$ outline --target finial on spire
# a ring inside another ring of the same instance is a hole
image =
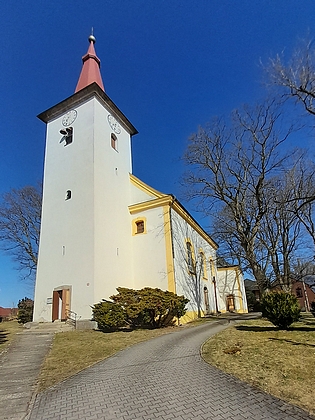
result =
[[[96,40],[93,33],[94,32],[94,28],[92,26],[91,30],[91,34],[88,39],[90,41],[88,42],[93,42],[94,45],[96,41]]]

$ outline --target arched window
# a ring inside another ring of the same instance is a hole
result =
[[[192,274],[194,271],[194,267],[193,254],[193,250],[192,245],[191,243],[187,241],[186,243],[187,257],[187,263],[188,269]]]
[[[297,288],[296,289],[296,297],[301,298],[303,297],[302,289],[299,287]]]
[[[200,251],[199,254],[199,265],[200,279],[204,279],[207,280],[206,260],[204,255],[203,251]]]

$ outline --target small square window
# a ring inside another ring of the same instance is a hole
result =
[[[111,147],[117,151],[117,145],[118,141],[117,140],[117,136],[113,133],[111,133]]]
[[[144,233],[144,222],[142,219],[141,221],[137,221],[136,224],[136,232],[137,234]]]

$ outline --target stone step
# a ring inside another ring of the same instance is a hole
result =
[[[55,333],[59,332],[72,331],[75,329],[73,325],[67,322],[59,321],[55,322],[48,323],[50,322],[44,323],[30,322],[25,324],[24,326],[25,328],[25,332],[34,332],[39,333],[44,332],[42,333],[49,332]]]

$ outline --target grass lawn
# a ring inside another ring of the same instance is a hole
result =
[[[97,331],[90,330],[84,331],[74,331],[59,333],[55,335],[52,347],[42,366],[39,378],[39,391],[42,391],[51,386],[90,366],[99,361],[104,359],[125,348],[137,343],[174,331],[173,327],[154,330],[138,330],[127,332],[104,333]]]
[[[315,414],[314,374],[315,370],[315,317],[304,315],[302,320],[292,325],[289,331],[281,331],[265,320],[250,320],[239,323],[225,330],[209,340],[204,345],[202,350],[203,358],[209,363],[228,373],[232,374],[242,380],[252,384],[273,395],[303,408],[311,413]]]
[[[0,354],[4,351],[7,346],[13,341],[15,337],[17,332],[23,331],[23,327],[15,320],[12,321],[4,321],[0,323]]]

